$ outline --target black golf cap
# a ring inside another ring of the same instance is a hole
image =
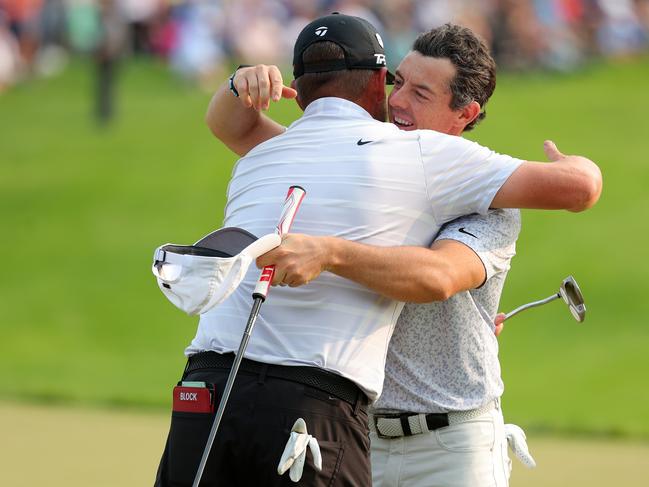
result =
[[[300,33],[295,43],[293,62],[294,69],[293,74],[296,79],[306,73],[317,73],[353,69],[368,69],[375,70],[386,67],[386,57],[382,38],[374,27],[367,21],[361,18],[337,13],[321,17],[308,24]],[[302,58],[303,53],[310,45],[324,41],[330,41],[341,47],[345,54],[344,59],[305,64]],[[394,76],[388,72],[386,83],[393,84]]]

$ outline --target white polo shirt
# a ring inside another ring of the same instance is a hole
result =
[[[380,246],[430,245],[441,225],[461,215],[486,212],[495,194],[522,161],[492,151],[468,140],[431,131],[399,131],[395,125],[376,121],[360,106],[339,98],[322,98],[310,104],[302,117],[292,124],[285,133],[257,146],[237,163],[229,186],[224,225],[241,227],[259,236],[274,231],[288,187],[295,184],[302,186],[307,194],[293,225],[292,232],[314,235],[329,235]],[[298,288],[274,287],[262,307],[245,357],[271,364],[318,366],[348,378],[357,383],[373,401],[381,393],[387,348],[395,323],[404,304],[383,297],[359,285],[329,273],[324,273],[307,285]],[[187,355],[207,350],[229,352],[238,350],[252,302],[252,292],[260,271],[252,267],[240,287],[224,303],[201,316],[196,336],[186,351]]]

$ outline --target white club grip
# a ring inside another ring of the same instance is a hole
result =
[[[284,204],[282,213],[276,228],[276,233],[281,236],[289,232],[290,229],[300,205],[306,194],[305,190],[299,186],[291,186],[288,191]],[[266,266],[262,271],[256,286],[253,292],[253,297],[265,299],[269,291],[274,274],[275,266]]]

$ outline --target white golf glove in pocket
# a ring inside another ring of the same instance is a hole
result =
[[[516,457],[525,467],[530,469],[536,467],[536,463],[535,461],[529,452],[524,431],[518,426],[514,424],[504,424],[505,433],[509,447]]]
[[[307,450],[310,450],[313,457],[313,462],[315,467],[318,471],[322,471],[322,459],[319,445],[316,439],[308,434],[306,424],[302,418],[298,418],[291,429],[291,433],[280,460],[277,471],[279,475],[283,475],[286,471],[290,469],[289,476],[293,482],[298,482],[301,478],[306,458]]]

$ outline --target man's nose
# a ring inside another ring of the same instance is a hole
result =
[[[407,104],[406,102],[406,98],[403,94],[402,88],[398,90],[394,91],[390,94],[388,99],[388,103],[391,108],[401,108],[401,109],[405,108]]]

